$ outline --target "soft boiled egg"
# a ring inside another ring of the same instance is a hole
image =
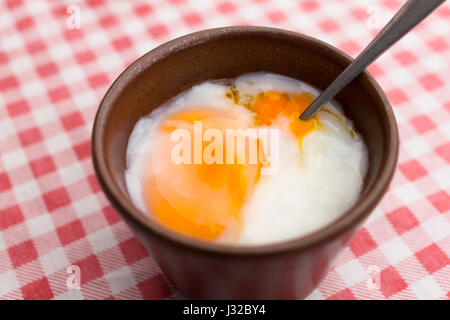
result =
[[[260,244],[277,242],[308,234],[331,222],[353,205],[360,193],[367,168],[367,149],[362,138],[355,130],[336,103],[330,103],[309,121],[299,121],[299,116],[317,93],[315,89],[297,80],[274,74],[261,72],[243,75],[231,81],[207,82],[195,86],[172,99],[138,121],[130,136],[127,148],[126,184],[131,198],[135,205],[165,227],[190,237],[204,240],[240,244]],[[253,135],[246,135],[240,144],[230,132],[258,132]],[[268,139],[258,133],[264,130],[277,133]]]

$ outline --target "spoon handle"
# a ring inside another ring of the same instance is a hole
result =
[[[409,0],[397,13],[372,41],[346,69],[318,96],[300,116],[300,120],[306,120],[313,115],[325,104],[330,100],[341,90],[358,75],[380,55],[426,17],[435,9],[446,0]]]

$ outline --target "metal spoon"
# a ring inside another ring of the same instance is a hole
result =
[[[408,0],[397,13],[372,41],[348,67],[316,98],[300,116],[300,120],[306,120],[316,113],[320,108],[330,100],[341,90],[358,75],[379,56],[392,45],[424,19],[435,9],[446,0]]]

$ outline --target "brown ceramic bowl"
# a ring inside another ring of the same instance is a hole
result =
[[[92,139],[92,152],[95,169],[100,183],[108,198],[160,266],[166,277],[181,293],[190,298],[217,299],[295,299],[306,297],[319,283],[341,249],[345,247],[368,215],[375,207],[387,189],[395,169],[398,150],[398,133],[392,109],[382,90],[369,73],[365,72],[348,85],[336,98],[364,138],[369,150],[369,167],[362,194],[355,205],[334,222],[311,234],[280,243],[256,246],[233,246],[200,241],[183,236],[161,226],[135,207],[129,197],[124,180],[125,159],[127,140],[137,120],[172,97],[200,82],[213,79],[233,78],[247,72],[264,71],[277,73],[304,81],[322,90],[351,63],[352,59],[341,51],[323,42],[294,32],[262,27],[227,27],[193,33],[164,44],[144,55],[125,70],[111,86],[101,103],[95,120]]]

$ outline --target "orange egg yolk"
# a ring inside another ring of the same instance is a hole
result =
[[[194,125],[196,121],[201,121],[203,133],[208,129],[217,129],[226,138],[226,129],[247,129],[249,121],[244,121],[231,112],[217,109],[198,108],[179,112],[163,120],[158,130],[151,156],[149,169],[144,190],[144,197],[148,209],[158,221],[170,229],[195,238],[207,240],[213,240],[218,239],[231,230],[239,230],[241,223],[241,208],[246,200],[250,195],[260,175],[260,163],[250,164],[246,160],[245,164],[232,163],[227,165],[226,156],[226,141],[201,141],[201,148],[202,152],[214,143],[214,153],[222,151],[222,163],[207,164],[204,160],[199,164],[194,163],[194,141],[190,141],[190,163],[175,164],[171,157],[175,146],[180,141],[172,141],[171,134],[177,129],[185,129],[194,140]]]
[[[259,95],[251,108],[257,115],[257,121],[264,125],[270,125],[279,117],[280,113],[290,119],[289,128],[294,135],[299,141],[300,148],[301,146],[302,139],[310,132],[319,127],[319,122],[316,116],[313,117],[305,121],[300,120],[299,117],[303,111],[307,108],[314,99],[310,94],[306,92],[296,95],[288,95],[272,91],[268,91]]]

